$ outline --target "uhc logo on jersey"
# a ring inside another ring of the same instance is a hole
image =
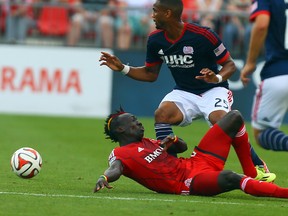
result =
[[[174,67],[185,68],[189,68],[194,67],[194,62],[191,55],[171,55],[167,56],[163,56],[162,60],[163,59],[164,60],[168,67]]]
[[[162,57],[160,57],[167,65],[169,67],[187,68],[191,68],[195,66],[194,63],[192,55],[194,52],[194,51],[193,47],[189,46],[185,46],[184,45],[183,50],[184,55],[165,55],[165,54],[161,48],[158,52],[158,54]]]

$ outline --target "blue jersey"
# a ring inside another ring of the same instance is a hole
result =
[[[176,84],[174,89],[178,89],[196,94],[200,94],[215,87],[220,86],[224,87],[228,89],[228,82],[226,81],[216,84],[208,83],[202,80],[195,79],[195,76],[201,75],[200,72],[202,68],[208,68],[218,74],[218,65],[225,61],[231,56],[224,46],[218,35],[208,28],[200,26],[196,24],[185,23],[182,35],[175,42],[168,39],[164,30],[158,30],[151,33],[148,38],[147,47],[146,66],[152,66],[158,64],[166,63],[171,72]]]
[[[268,32],[265,43],[266,55],[266,62],[264,67],[261,72],[261,80],[268,78],[281,75],[288,75],[288,0],[254,0],[252,3],[252,12],[250,16],[250,20],[254,21],[257,16],[261,14],[266,14],[270,16],[270,22]]]

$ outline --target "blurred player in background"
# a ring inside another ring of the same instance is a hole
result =
[[[278,186],[269,182],[273,180],[272,176],[267,173],[257,172],[249,154],[250,146],[242,115],[237,111],[231,111],[220,120],[209,130],[195,149],[190,158],[177,158],[168,154],[165,149],[176,146],[182,148],[187,145],[184,141],[179,139],[175,136],[168,136],[162,141],[144,138],[144,128],[134,115],[121,110],[108,116],[104,127],[105,133],[112,141],[119,143],[120,147],[116,147],[111,153],[109,157],[109,168],[99,178],[94,189],[94,193],[105,187],[112,188],[108,182],[112,182],[117,180],[123,175],[135,181],[149,189],[161,193],[210,196],[215,195],[236,189],[240,189],[246,193],[256,196],[263,196],[284,198],[288,198],[288,189],[278,187]],[[231,142],[235,150],[240,161],[245,176],[223,169],[231,147]]]
[[[173,133],[172,125],[186,126],[192,123],[193,120],[204,117],[210,126],[214,124],[230,111],[233,101],[232,93],[229,89],[227,80],[236,70],[235,64],[228,51],[219,38],[217,34],[208,28],[191,23],[184,23],[181,18],[183,9],[183,4],[181,0],[157,0],[153,7],[152,19],[155,23],[157,30],[150,34],[147,44],[146,65],[141,67],[131,67],[123,64],[117,57],[103,51],[100,59],[101,65],[105,65],[115,71],[120,71],[132,79],[149,82],[156,81],[163,62],[167,64],[176,83],[174,89],[164,97],[155,113],[155,125],[156,139],[161,140]],[[251,146],[251,153],[255,166],[265,172],[269,172],[265,164],[257,155]],[[223,67],[218,71],[218,66]],[[174,154],[171,150],[169,153]]]
[[[254,98],[254,102],[252,110],[252,125],[256,142],[261,146],[266,149],[277,151],[288,151],[288,136],[279,130],[288,108],[288,21],[287,17],[288,5],[288,0],[262,0],[260,1],[254,0],[252,6],[253,11],[250,18],[254,23],[250,40],[250,44],[246,63],[241,72],[241,79],[244,85],[247,85],[250,80],[248,76],[252,74],[256,68],[257,58],[265,43],[266,53],[266,62],[260,74],[262,80],[256,91]]]

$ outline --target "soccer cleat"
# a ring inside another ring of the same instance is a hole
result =
[[[266,173],[264,168],[262,167],[256,166],[257,176],[253,179],[266,182],[274,182],[275,178],[276,180],[276,175],[273,173]]]
[[[261,169],[264,173],[270,173],[270,172],[266,163],[265,164],[265,160],[264,162],[261,158],[260,160],[262,161],[263,165],[260,165],[258,166],[260,170]]]

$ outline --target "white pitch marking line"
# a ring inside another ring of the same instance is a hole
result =
[[[209,201],[205,202],[206,201],[192,200],[179,200],[167,199],[149,198],[145,198],[125,197],[121,197],[93,196],[76,195],[58,194],[41,194],[33,193],[13,192],[1,192],[0,190],[0,195],[19,195],[26,196],[45,197],[64,197],[71,198],[98,199],[117,200],[132,201],[153,201],[172,202],[177,202],[196,203],[205,203],[214,204],[231,205],[260,206],[265,206],[265,204],[247,203],[226,202],[213,202]]]

